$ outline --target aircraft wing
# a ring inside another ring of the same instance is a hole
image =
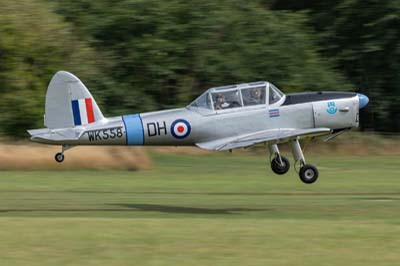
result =
[[[215,150],[222,151],[251,146],[260,143],[272,141],[282,142],[286,142],[291,138],[299,136],[315,136],[328,134],[332,131],[328,128],[301,129],[289,128],[281,128],[277,129],[273,129],[260,131],[254,133],[241,135],[233,137],[225,138],[220,139],[207,142],[197,143],[196,144],[198,147],[209,150]]]

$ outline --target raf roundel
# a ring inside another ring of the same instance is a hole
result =
[[[183,119],[178,119],[174,121],[171,126],[171,132],[174,137],[178,139],[183,139],[190,135],[191,130],[191,126],[190,126],[189,122]]]

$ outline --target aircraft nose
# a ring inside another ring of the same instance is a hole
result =
[[[357,94],[359,98],[359,109],[361,109],[366,106],[369,102],[369,98],[365,95],[360,93]]]

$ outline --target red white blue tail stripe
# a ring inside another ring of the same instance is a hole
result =
[[[88,124],[95,122],[95,119],[93,109],[92,98],[85,98],[83,99],[73,100],[71,101],[74,121],[74,125],[76,126]]]
[[[279,117],[280,115],[279,109],[270,109],[269,112],[269,117],[271,118],[275,117]]]

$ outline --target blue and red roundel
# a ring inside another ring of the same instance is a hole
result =
[[[178,119],[174,121],[171,126],[171,133],[174,137],[178,139],[183,139],[190,135],[191,130],[191,126],[190,126],[189,122],[183,119]]]

